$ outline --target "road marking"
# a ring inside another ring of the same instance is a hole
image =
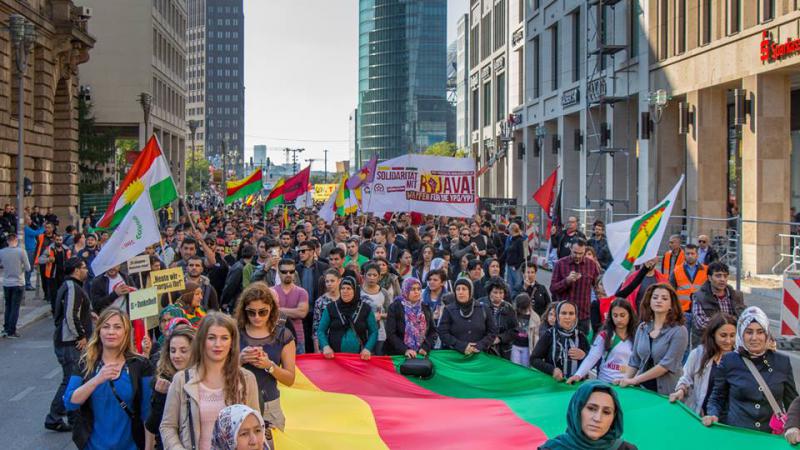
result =
[[[12,402],[16,402],[21,400],[36,388],[32,387],[29,387],[12,397],[9,401]]]
[[[44,376],[44,379],[51,379],[55,378],[58,374],[62,373],[62,368],[59,367],[52,370],[51,372]]]

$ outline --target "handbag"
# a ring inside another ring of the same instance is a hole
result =
[[[421,379],[430,379],[434,374],[434,367],[432,362],[427,356],[424,358],[410,358],[405,360],[400,366],[399,370],[402,375],[420,378]]]
[[[752,362],[749,358],[741,357],[745,365],[749,370],[759,385],[760,389],[768,401],[773,412],[769,422],[770,430],[771,428],[773,434],[783,434],[787,417],[786,412],[779,405],[765,381]]]
[[[196,450],[195,433],[191,411],[191,407],[190,400],[188,396],[186,396],[186,404],[188,416],[188,420],[190,432],[191,446],[191,450]],[[190,379],[189,371],[186,368],[185,373],[185,383],[188,383]]]

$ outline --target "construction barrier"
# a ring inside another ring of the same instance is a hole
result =
[[[781,312],[781,319],[780,334],[784,337],[796,337],[800,336],[800,273],[784,273],[783,292],[783,296]]]

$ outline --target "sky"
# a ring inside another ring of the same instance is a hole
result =
[[[323,170],[324,149],[328,149],[328,171],[335,171],[335,162],[348,159],[348,117],[358,104],[358,0],[249,0],[244,2],[245,30],[245,159],[249,160],[254,145],[262,144],[272,147],[306,148],[298,157],[302,167],[307,164],[306,159],[316,159],[312,166],[313,170]],[[448,0],[448,44],[455,39],[456,23],[460,14],[467,13],[469,0]],[[274,163],[286,163],[285,152],[267,152]]]

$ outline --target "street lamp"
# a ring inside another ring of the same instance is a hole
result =
[[[152,105],[152,95],[146,92],[141,92],[138,97],[138,101],[142,107],[144,118],[145,134],[144,138],[145,142],[141,147],[143,148],[149,138],[150,130],[149,126],[150,122],[150,116]]]
[[[191,135],[191,142],[192,160],[192,164],[193,170],[196,170],[196,156],[195,141],[196,131],[199,125],[199,121],[192,119],[187,122]],[[187,173],[188,176],[188,170]]]
[[[15,66],[18,78],[18,134],[17,169],[17,184],[16,188],[17,204],[17,233],[20,243],[24,238],[24,112],[24,79],[28,66],[28,59],[36,39],[36,32],[34,24],[21,15],[12,13],[9,17],[8,27],[16,61]]]

